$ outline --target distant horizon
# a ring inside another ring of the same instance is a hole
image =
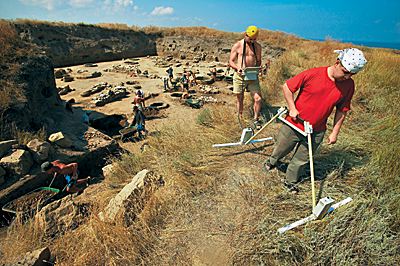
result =
[[[235,0],[205,0],[201,1],[167,0],[163,1],[157,0],[27,0],[6,1],[2,0],[0,4],[0,18],[9,19],[21,18],[50,21],[63,21],[71,23],[78,23],[97,24],[102,22],[126,24],[142,27],[154,25],[164,27],[202,26],[230,32],[242,32],[250,25],[255,25],[260,28],[283,32],[308,39],[323,39],[327,36],[335,40],[364,40],[353,42],[376,45],[383,43],[390,47],[400,42],[400,0],[384,0],[379,2],[371,0],[356,0],[352,1],[338,0],[334,2],[307,0],[300,1],[290,0],[254,0],[250,2]],[[398,49],[397,45],[393,46]]]
[[[336,40],[343,43],[351,43],[356,45],[369,47],[374,48],[384,48],[400,50],[400,42],[386,42],[370,41],[366,41],[348,40]],[[309,40],[320,41],[326,41],[326,39],[315,39],[313,38]]]
[[[333,40],[344,43],[351,43],[356,45],[369,47],[374,48],[384,48],[400,50],[400,42],[389,42],[385,41],[381,42],[377,41],[373,41],[351,40],[341,40],[333,39]],[[130,25],[126,23],[108,22],[89,23],[85,22],[68,22],[62,21],[42,20],[38,19],[20,18],[8,19],[11,20],[23,20],[25,19],[30,20],[34,20],[52,23],[57,23],[57,22],[77,24],[82,23],[89,25],[110,24],[114,23],[117,24],[125,24],[129,27],[135,26],[143,28],[148,26]],[[322,38],[309,38],[286,32],[278,30],[264,29],[265,30],[275,31],[279,31],[289,35],[294,35],[299,38],[310,40],[324,42],[329,38],[320,39]],[[227,31],[219,29],[214,27],[202,26],[201,25],[197,26],[164,26],[154,25],[152,26],[161,27],[171,28],[178,27],[207,27],[215,30],[219,30],[227,32],[233,32],[231,31]],[[238,31],[233,33],[239,33]]]

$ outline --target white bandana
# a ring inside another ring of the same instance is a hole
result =
[[[363,54],[363,52],[356,48],[347,48],[349,49],[339,50],[334,50],[335,53],[338,53],[338,58],[343,66],[344,67],[350,72],[354,74],[359,72],[364,67],[367,62]]]

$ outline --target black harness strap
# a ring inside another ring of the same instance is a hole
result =
[[[246,43],[244,38],[243,49],[242,59],[241,68],[244,64],[245,68],[246,66],[244,61],[246,54],[245,55],[246,50]],[[252,44],[253,51],[256,59],[256,65],[257,63],[257,59],[258,61],[257,57],[256,50],[254,42]]]

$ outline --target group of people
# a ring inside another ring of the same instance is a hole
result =
[[[195,73],[192,71],[185,71],[180,79],[181,88],[183,92],[188,92],[190,87],[196,86],[197,84]]]
[[[91,177],[80,179],[78,177],[79,173],[78,168],[78,163],[71,163],[67,164],[63,163],[58,160],[51,162],[46,162],[42,163],[41,168],[43,172],[53,177],[53,181],[56,177],[60,177],[64,179],[65,187],[65,191],[71,193],[80,193],[89,183]],[[145,122],[146,118],[143,112],[145,107],[145,101],[144,94],[143,90],[139,89],[135,91],[135,96],[132,101],[133,105],[133,117],[132,121],[129,125],[129,127],[134,127],[138,134],[139,138],[142,138],[147,132],[145,126]],[[89,116],[90,112],[84,112],[84,123],[89,123]]]
[[[288,107],[286,121],[304,132],[304,121],[308,121],[314,130],[311,137],[313,152],[320,146],[327,130],[327,120],[335,108],[335,112],[332,129],[327,138],[327,145],[335,144],[347,113],[350,109],[351,102],[355,87],[352,77],[362,70],[367,62],[362,51],[354,48],[335,50],[338,55],[336,60],[332,65],[308,69],[289,79],[281,86],[284,98]],[[244,90],[250,91],[253,98],[254,126],[259,129],[262,125],[260,118],[259,120],[262,103],[262,98],[258,75],[252,75],[248,73],[249,68],[253,70],[259,67],[259,71],[268,71],[269,61],[265,67],[261,68],[262,47],[257,41],[260,32],[256,26],[249,26],[244,33],[244,38],[235,43],[231,50],[229,60],[229,67],[234,70],[233,81],[233,92],[237,98],[237,110],[239,117],[243,115]],[[303,135],[287,125],[283,123],[277,136],[277,141],[272,153],[263,166],[264,170],[269,171],[280,165],[280,160],[294,150],[294,153],[287,167],[284,185],[291,191],[298,192],[297,185],[309,160],[307,140]],[[79,191],[78,184],[88,182],[88,178],[78,180],[77,164],[73,163],[67,165],[55,161],[42,164],[42,170],[49,174],[63,174],[67,182],[67,190],[72,192]],[[145,132],[145,119],[143,112],[145,105],[143,90],[137,90],[133,102],[134,117],[130,126],[136,126],[137,130]],[[184,90],[188,90],[191,76],[195,78],[194,73],[185,72],[180,81]],[[173,71],[171,66],[167,71],[169,80],[173,80]]]
[[[367,62],[362,51],[354,48],[335,50],[338,55],[336,60],[332,65],[314,68],[302,72],[286,81],[282,86],[283,95],[289,110],[286,120],[304,132],[303,121],[308,121],[313,128],[312,139],[312,148],[314,153],[322,142],[327,128],[326,124],[329,116],[335,108],[335,112],[332,130],[327,139],[327,144],[335,144],[339,133],[350,106],[355,87],[352,77],[362,70]],[[259,129],[261,125],[259,118],[262,100],[258,76],[248,78],[245,71],[249,67],[261,67],[261,45],[256,41],[260,30],[255,26],[249,26],[244,33],[244,38],[234,44],[231,50],[229,62],[231,68],[235,71],[233,79],[234,88],[233,92],[237,95],[237,109],[240,117],[243,113],[243,107],[244,91],[247,87],[254,99],[254,124]],[[276,145],[270,157],[264,164],[264,169],[268,171],[280,165],[280,160],[294,149],[294,153],[288,165],[284,185],[291,191],[298,192],[297,185],[309,160],[307,139],[295,130],[284,123],[278,133]]]
[[[196,76],[194,72],[189,70],[184,72],[181,77],[174,82],[173,68],[169,67],[166,71],[168,75],[163,77],[163,88],[164,92],[170,91],[171,89],[170,83],[173,84],[179,83],[180,87],[183,92],[188,92],[190,87],[196,86],[197,85]]]

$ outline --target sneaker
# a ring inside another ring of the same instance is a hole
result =
[[[298,187],[295,184],[289,183],[285,181],[284,183],[284,187],[291,193],[293,194],[297,194],[299,191]]]
[[[256,120],[255,119],[254,124],[255,129],[260,130],[262,127],[262,123],[260,122],[262,121]]]
[[[265,172],[266,171],[267,172],[275,168],[276,166],[271,164],[269,160],[267,160],[264,164],[263,168]]]

